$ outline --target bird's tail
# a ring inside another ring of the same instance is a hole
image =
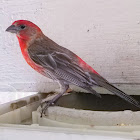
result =
[[[135,105],[135,106],[140,108],[140,106],[139,102],[132,97],[126,94],[125,93],[114,86],[107,82],[100,82],[100,85],[106,89],[110,91],[116,95],[120,97],[130,103],[134,105]]]

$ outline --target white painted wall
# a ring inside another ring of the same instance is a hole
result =
[[[51,81],[31,69],[28,65],[27,65],[21,54],[17,39],[13,34],[6,33],[5,30],[13,21],[20,19],[26,19],[31,21],[37,24],[43,31],[46,35],[61,45],[75,52],[103,76],[111,82],[113,83],[132,84],[137,84],[139,87],[140,81],[140,0],[70,0],[21,0],[23,1],[15,0],[0,0],[0,78],[1,90],[3,85],[10,90],[14,90],[11,86],[20,91],[42,91],[49,87],[47,83]]]

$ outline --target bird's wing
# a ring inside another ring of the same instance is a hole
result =
[[[68,83],[74,84],[87,90],[91,92],[96,95],[96,96],[101,97],[100,94],[99,94],[90,87],[97,84],[95,82],[89,78],[89,75],[80,67],[78,65],[73,59],[66,54],[57,50],[58,51],[47,50],[44,48],[40,46],[39,47],[35,46],[37,47],[30,47],[28,48],[28,52],[30,57],[35,63],[44,67],[44,70],[46,70],[53,74],[53,76],[55,76],[57,80],[62,80]]]
[[[89,75],[80,67],[79,66],[73,59],[66,54],[62,52],[58,51],[47,50],[44,48],[40,46],[39,49],[36,45],[36,47],[30,47],[28,48],[28,52],[30,57],[36,64],[40,65],[45,68],[45,69],[50,71],[56,78],[58,80],[62,80],[69,83],[74,84],[87,90],[93,93],[97,96],[100,97],[100,95],[94,91],[91,87],[91,86],[96,85],[96,81],[95,83],[92,79],[91,81],[90,75]]]

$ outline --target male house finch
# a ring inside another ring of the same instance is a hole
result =
[[[109,83],[108,81],[101,76],[91,67],[75,54],[69,50],[59,45],[44,35],[40,28],[33,23],[29,21],[25,20],[20,20],[16,21],[10,26],[5,30],[12,33],[15,33],[18,39],[21,50],[22,53],[27,63],[34,69],[38,72],[45,76],[57,81],[61,84],[62,91],[51,100],[47,102],[45,106],[42,110],[42,113],[45,114],[46,109],[51,105],[60,97],[64,94],[69,87],[69,83],[80,87],[86,90],[99,97],[101,97],[101,95],[94,90],[92,86],[98,86],[103,87],[108,90],[132,104],[140,108],[139,102],[134,99],[133,98]]]

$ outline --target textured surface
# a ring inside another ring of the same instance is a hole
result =
[[[8,89],[10,91],[16,90],[21,91],[45,91],[48,87],[53,88],[54,87],[47,86],[47,82],[51,82],[50,81],[33,70],[27,65],[21,54],[16,37],[13,35],[5,32],[5,29],[14,21],[20,19],[25,19],[30,20],[38,25],[44,32],[48,36],[61,45],[73,51],[77,54],[108,80],[113,83],[130,84],[128,85],[135,84],[139,86],[140,82],[140,7],[139,9],[140,1],[138,0],[133,1],[131,0],[111,0],[107,1],[101,0],[88,0],[88,2],[85,0],[38,0],[24,0],[20,1],[16,0],[0,0],[0,19],[2,19],[0,22],[0,55],[1,59],[0,64],[0,91],[4,86],[4,90]],[[135,89],[135,86],[132,87]]]

